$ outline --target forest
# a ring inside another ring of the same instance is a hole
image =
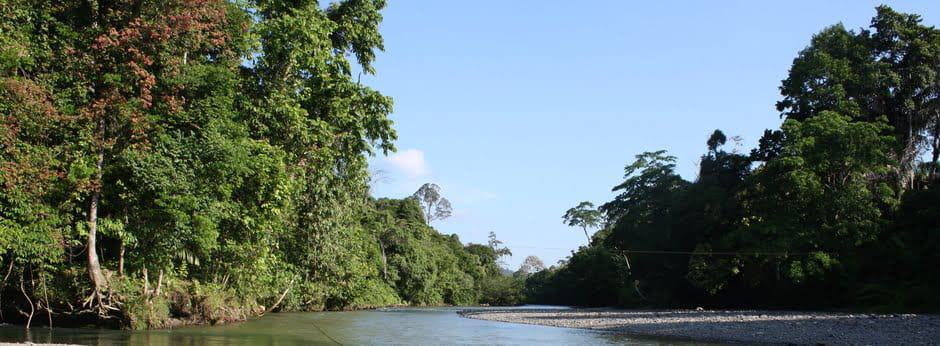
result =
[[[456,236],[443,236],[428,225],[432,220],[450,215],[435,185],[426,185],[413,197],[399,200],[370,198],[367,157],[395,151],[391,98],[358,82],[362,74],[375,74],[372,63],[384,44],[379,30],[383,0],[346,0],[324,5],[316,1],[136,0],[59,1],[5,0],[0,1],[0,248],[0,321],[27,325],[100,325],[136,329],[199,323],[225,323],[276,311],[351,309],[393,305],[498,304],[503,297],[484,293],[511,286],[496,264],[508,252],[492,234],[490,245],[462,244]]]
[[[136,329],[235,322],[272,312],[358,309],[398,305],[513,305],[523,303],[632,307],[739,307],[940,311],[940,181],[937,176],[940,137],[940,30],[923,25],[920,17],[879,6],[869,28],[852,31],[838,24],[820,31],[795,58],[776,105],[784,124],[764,132],[757,147],[747,152],[738,146],[739,138],[716,130],[707,136],[696,179],[689,181],[676,174],[676,158],[661,150],[640,153],[625,168],[623,182],[612,188],[618,196],[605,203],[582,202],[563,215],[564,222],[584,232],[590,242],[550,269],[532,256],[514,273],[501,260],[512,253],[491,233],[487,244],[463,244],[456,235],[443,235],[431,226],[452,214],[439,186],[425,183],[411,198],[373,198],[368,157],[395,152],[391,98],[360,82],[362,75],[376,74],[373,63],[384,45],[379,29],[384,0],[342,0],[325,5],[313,0],[0,0],[0,225],[0,322],[37,326],[94,325]]]
[[[940,183],[937,176],[940,136],[940,30],[922,24],[919,15],[900,13],[881,5],[868,28],[852,31],[839,24],[821,30],[795,59],[780,87],[781,99],[775,106],[784,122],[779,129],[765,130],[757,147],[748,152],[741,149],[738,138],[716,130],[705,139],[697,177],[689,182],[675,172],[677,158],[662,150],[641,153],[625,167],[623,182],[613,187],[616,197],[596,207],[586,200],[567,212],[563,220],[572,226],[597,230],[584,246],[559,265],[528,277],[525,287],[527,299],[534,303],[590,306],[716,308],[724,307],[896,311],[940,311],[940,222]]]

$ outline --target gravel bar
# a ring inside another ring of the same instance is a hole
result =
[[[531,309],[499,310],[466,310],[458,313],[467,318],[505,322],[609,331],[638,336],[712,342],[753,344],[898,345],[917,345],[940,344],[940,315],[900,314],[868,314],[743,310],[731,311],[705,310],[623,310],[602,308],[598,309]]]

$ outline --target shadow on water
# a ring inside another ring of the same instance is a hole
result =
[[[485,321],[462,318],[457,315],[458,308],[404,308],[346,312],[280,313],[238,324],[223,326],[182,328],[169,330],[131,331],[56,328],[51,330],[43,328],[27,331],[20,326],[0,326],[0,342],[13,342],[56,343],[90,345],[190,345],[194,346],[229,345],[394,344],[566,344],[589,345],[620,344],[651,345],[677,344],[672,341],[632,338],[610,332],[573,329]]]

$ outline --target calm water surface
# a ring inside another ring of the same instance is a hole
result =
[[[370,311],[336,312],[277,313],[243,323],[225,326],[181,328],[169,330],[143,331],[128,331],[58,328],[54,329],[34,328],[27,333],[21,326],[0,326],[0,342],[13,342],[62,343],[92,345],[274,345],[399,344],[547,344],[592,345],[615,344],[656,345],[676,344],[669,341],[631,338],[606,332],[473,320],[460,317],[455,313],[461,308],[396,308]]]

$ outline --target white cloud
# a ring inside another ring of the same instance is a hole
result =
[[[411,178],[416,178],[428,174],[429,170],[428,166],[425,160],[424,154],[421,150],[415,149],[406,149],[393,154],[385,158],[384,161]]]

